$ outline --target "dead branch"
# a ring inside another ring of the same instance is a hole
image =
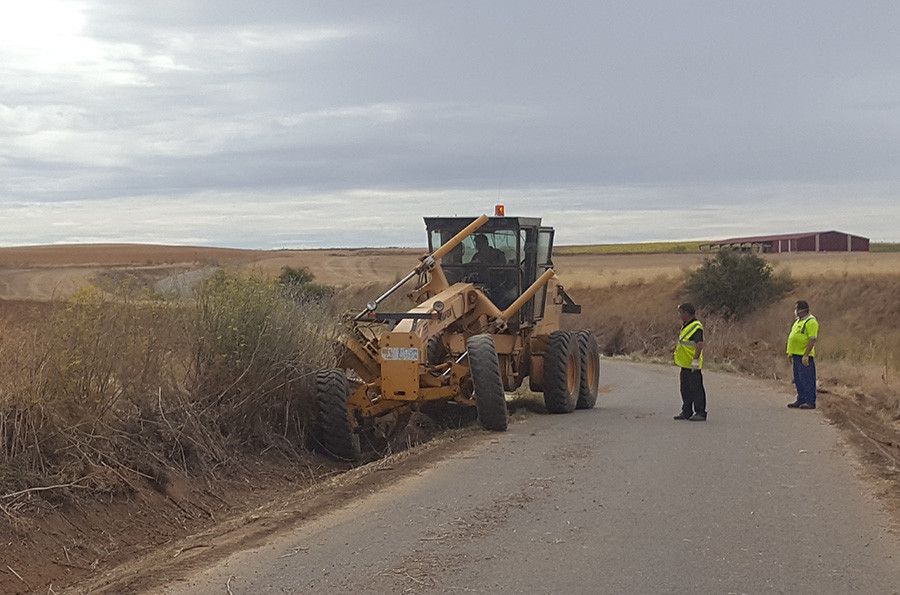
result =
[[[73,488],[87,489],[87,486],[79,485],[79,483],[85,480],[90,476],[85,476],[73,482],[48,486],[42,486],[30,488],[10,493],[0,496],[0,500],[10,499],[30,493],[37,492],[47,491],[56,489]]]

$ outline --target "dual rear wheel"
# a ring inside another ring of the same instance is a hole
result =
[[[599,352],[596,340],[590,331],[584,330],[574,332],[556,331],[551,334],[544,358],[543,382],[545,406],[550,413],[568,413],[578,409],[594,408],[597,400],[599,387]]]
[[[550,413],[568,413],[578,409],[590,409],[595,407],[598,398],[600,369],[599,350],[596,339],[591,331],[583,330],[574,332],[556,331],[550,335],[548,347],[544,357],[544,394],[545,406]],[[480,421],[487,430],[504,431],[508,428],[508,413],[498,357],[492,337],[488,335],[477,335],[468,339],[467,344],[469,363],[474,390],[474,397]]]

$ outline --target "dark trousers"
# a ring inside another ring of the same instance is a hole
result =
[[[683,403],[682,412],[685,416],[690,416],[695,413],[706,416],[706,395],[701,371],[688,368],[681,368],[680,373],[680,389]]]
[[[802,363],[802,356],[798,355],[792,355],[793,371],[794,382],[797,392],[797,401],[803,403],[816,404],[816,372],[815,361],[813,357],[809,357],[809,365],[805,367]]]

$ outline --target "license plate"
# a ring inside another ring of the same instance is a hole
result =
[[[419,349],[417,348],[386,347],[381,349],[381,356],[383,360],[417,361],[419,360]]]

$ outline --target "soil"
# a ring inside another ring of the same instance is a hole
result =
[[[844,439],[854,446],[866,464],[864,471],[873,480],[877,494],[884,503],[887,510],[893,514],[896,524],[900,528],[900,419],[882,420],[876,412],[883,410],[881,400],[848,387],[833,386],[825,389],[820,388],[817,403],[829,420],[842,429]]]
[[[114,593],[151,591],[183,576],[193,569],[201,568],[234,552],[248,549],[265,541],[268,537],[334,509],[362,495],[377,491],[474,444],[484,432],[473,427],[446,433],[439,438],[413,449],[395,454],[331,477],[325,476],[315,484],[302,488],[282,482],[280,488],[271,492],[263,505],[243,508],[244,512],[178,541],[171,541],[147,554],[75,586],[77,592]]]
[[[66,487],[14,497],[0,497],[0,594],[61,591],[127,593],[159,584],[183,571],[248,547],[292,523],[300,522],[362,493],[372,491],[446,454],[484,431],[474,423],[475,416],[457,407],[454,413],[435,411],[431,417],[414,412],[388,442],[379,442],[380,451],[367,451],[369,463],[355,467],[310,453],[287,456],[248,456],[204,477],[171,476],[164,484],[134,481],[131,493],[88,494]],[[535,409],[527,403],[531,397],[519,397],[510,405],[514,419],[522,419]]]
[[[180,539],[224,520],[239,511],[250,510],[345,471],[348,467],[310,455],[301,460],[278,457],[249,458],[231,463],[227,470],[202,478],[173,477],[164,488],[148,482],[134,484],[134,491],[127,494],[87,494],[64,488],[2,500],[7,518],[0,520],[0,593],[57,592],[78,582],[94,578],[127,561],[176,542]]]

